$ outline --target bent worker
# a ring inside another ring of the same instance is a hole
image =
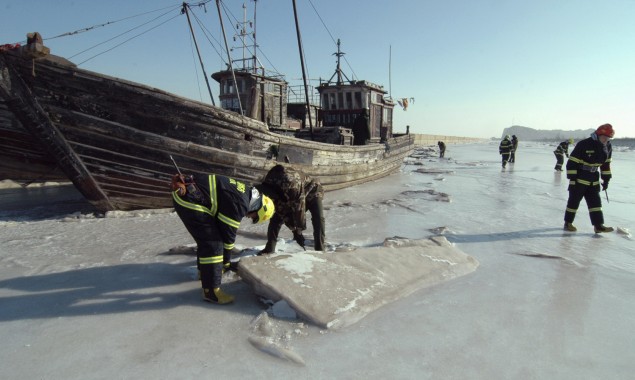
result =
[[[445,153],[446,147],[445,143],[441,141],[438,141],[439,153],[440,154],[439,157],[442,158],[443,158]]]
[[[574,141],[571,137],[568,141],[564,141],[559,144],[554,152],[553,152],[556,157],[557,162],[554,168],[557,171],[562,171],[562,166],[564,162],[564,157],[565,155],[568,159],[569,157],[568,151],[569,145],[569,144],[573,144]]]
[[[614,135],[614,130],[610,124],[603,124],[588,138],[578,142],[570,155],[566,168],[569,181],[569,196],[564,217],[564,230],[569,231],[578,231],[573,224],[580,202],[584,198],[587,204],[590,217],[595,233],[611,232],[614,228],[604,226],[604,221],[600,193],[600,179],[602,180],[601,189],[606,190],[612,177],[610,167],[612,152],[610,140]]]
[[[260,185],[256,185],[257,189],[272,199],[276,208],[276,212],[270,220],[267,233],[267,244],[260,254],[274,253],[279,233],[283,224],[291,230],[295,241],[305,249],[303,232],[306,228],[306,212],[310,211],[313,230],[315,251],[324,251],[325,231],[325,221],[322,204],[324,192],[319,180],[313,178],[289,166],[276,165],[269,171]]]
[[[502,167],[505,168],[507,163],[510,159],[510,157],[512,149],[512,143],[509,135],[506,135],[499,145],[499,154],[501,155],[502,159]]]
[[[261,223],[271,218],[276,208],[271,199],[241,182],[231,178],[214,174],[186,176],[176,174],[172,180],[172,192],[174,208],[186,228],[197,244],[197,265],[199,270],[204,300],[212,303],[225,304],[233,302],[234,298],[220,289],[222,272],[230,268],[231,251],[234,247],[237,230],[243,217],[250,217],[254,223]]]

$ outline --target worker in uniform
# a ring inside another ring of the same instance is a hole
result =
[[[612,152],[610,140],[614,135],[614,130],[610,124],[602,124],[589,138],[579,141],[571,153],[566,165],[566,173],[569,180],[569,196],[564,217],[564,230],[573,232],[578,229],[572,224],[582,198],[586,200],[590,217],[595,233],[611,232],[614,228],[604,226],[604,220],[601,205],[600,189],[606,190],[612,177],[610,167]],[[602,182],[600,187],[600,178]]]
[[[554,169],[557,171],[562,171],[562,166],[564,162],[564,156],[569,157],[568,149],[570,144],[573,144],[574,141],[571,137],[568,141],[564,141],[559,144],[554,152],[554,154],[556,157],[557,162]]]
[[[518,145],[518,140],[516,136],[517,135],[512,135],[511,141],[512,143],[512,149],[511,149],[509,162],[511,163],[515,163],[515,153],[517,149]]]
[[[306,211],[310,212],[313,229],[314,247],[315,251],[324,251],[325,233],[325,221],[322,204],[324,192],[319,180],[313,178],[289,166],[276,165],[269,171],[260,185],[256,185],[257,189],[272,199],[276,208],[276,212],[271,219],[268,226],[266,247],[259,254],[274,253],[279,233],[283,224],[291,230],[295,241],[305,249],[305,240],[302,232],[306,229]]]
[[[225,304],[233,302],[234,297],[222,291],[220,287],[223,272],[230,268],[230,260],[236,237],[237,230],[243,217],[250,217],[254,223],[261,223],[271,218],[275,211],[275,206],[270,198],[262,194],[258,190],[232,178],[213,174],[198,174],[185,176],[178,174],[172,178],[172,192],[174,208],[186,228],[197,244],[197,260],[204,300],[212,303]]]
[[[512,149],[513,146],[509,135],[506,135],[499,145],[499,154],[501,155],[502,159],[502,167],[505,168],[507,163],[510,159],[510,156]]]
[[[438,141],[439,153],[440,154],[439,157],[442,158],[443,158],[445,153],[446,147],[445,143],[442,141]]]

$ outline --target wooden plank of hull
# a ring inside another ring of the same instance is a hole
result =
[[[57,165],[56,161],[50,157],[46,149],[16,118],[4,102],[0,102],[0,180],[9,179],[17,182],[26,183],[37,181],[68,181],[65,175]]]
[[[289,157],[293,165],[321,181],[327,191],[351,186],[380,178],[398,170],[406,156],[412,152],[414,143],[410,136],[391,139],[384,145],[342,146],[302,140],[269,132],[265,124],[216,107],[183,98],[146,86],[62,65],[44,63],[36,65],[37,78],[31,76],[31,64],[7,58],[2,65],[11,68],[12,91],[4,96],[30,132],[47,143],[47,148],[81,192],[100,210],[171,207],[168,185],[171,176],[175,171],[168,156],[173,155],[184,172],[211,172],[233,177],[251,184],[260,181],[276,161],[266,158],[271,145],[279,146],[279,160]]]

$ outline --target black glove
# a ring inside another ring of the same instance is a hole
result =
[[[609,183],[609,182],[610,181],[606,180],[602,182],[601,186],[603,191],[607,190]]]
[[[305,239],[301,231],[294,231],[293,234],[294,239],[304,250],[305,248]]]

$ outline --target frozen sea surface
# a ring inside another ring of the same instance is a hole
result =
[[[0,221],[0,354],[3,378],[90,379],[117,378],[274,378],[347,379],[370,378],[409,379],[631,379],[635,369],[632,358],[635,314],[635,249],[630,232],[634,228],[635,202],[633,195],[635,152],[615,151],[608,203],[602,194],[606,223],[626,233],[594,234],[583,202],[576,218],[577,234],[562,231],[567,181],[563,173],[554,172],[553,145],[520,142],[516,163],[502,171],[496,143],[448,146],[444,161],[424,152],[410,158],[400,173],[372,183],[326,194],[325,204],[329,247],[374,246],[395,235],[414,239],[440,234],[481,263],[472,274],[423,290],[384,306],[354,325],[334,332],[318,329],[260,301],[238,278],[229,274],[223,281],[228,292],[237,295],[236,303],[225,308],[201,302],[198,283],[194,279],[194,257],[187,247],[193,243],[177,216],[169,210],[112,213],[96,218],[72,189],[57,190],[37,190],[44,195],[17,206],[21,190],[2,190]],[[263,311],[268,311],[277,342],[303,359],[304,366],[264,353],[249,343]],[[265,244],[266,227],[244,223],[237,242],[238,248],[257,249]],[[300,250],[285,228],[278,248],[288,253]]]

